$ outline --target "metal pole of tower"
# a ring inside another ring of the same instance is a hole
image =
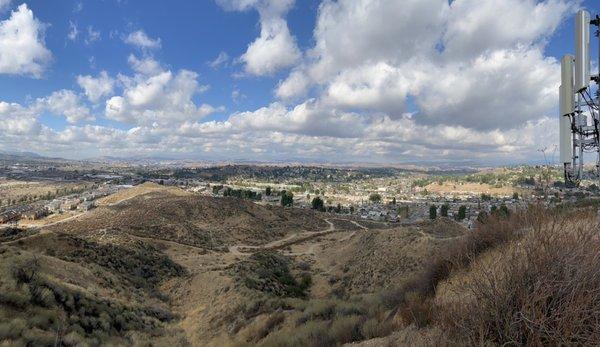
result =
[[[576,129],[577,121],[576,113],[572,113],[574,114],[571,116],[572,122],[572,145],[573,149],[572,154],[572,164],[570,172],[571,177],[570,181],[572,182],[570,183],[575,183],[576,177],[575,178],[577,167],[577,156],[578,158],[577,151],[577,134],[574,130]]]
[[[596,30],[595,35],[598,39],[598,60],[597,64],[598,68],[598,74],[596,77],[596,99],[595,101],[596,109],[594,122],[596,134],[596,143],[597,157],[596,172],[599,183],[600,183],[600,133],[599,129],[600,125],[600,14],[596,14],[595,18],[590,22],[591,25],[595,25],[598,29]],[[592,99],[592,103],[594,102]],[[593,107],[592,110],[593,113]]]
[[[575,113],[576,120],[575,121],[576,126],[579,131],[579,155],[578,153],[579,164],[577,170],[577,177],[580,182],[583,177],[583,134],[581,131],[581,126],[582,122],[581,121],[582,117],[581,104],[581,94],[577,93],[577,110]]]

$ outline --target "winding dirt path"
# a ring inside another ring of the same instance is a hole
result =
[[[313,232],[308,232],[296,233],[282,239],[276,240],[266,244],[258,246],[241,244],[235,245],[229,247],[229,252],[237,256],[245,256],[253,254],[240,251],[240,248],[261,250],[270,249],[275,249],[284,247],[289,244],[299,242],[304,240],[333,232],[337,230],[334,224],[328,219],[322,219],[330,225],[324,230]]]
[[[418,230],[418,233],[424,237],[431,240],[449,240],[461,238],[465,236],[466,235],[447,236],[435,236],[429,233],[427,233],[422,230]]]

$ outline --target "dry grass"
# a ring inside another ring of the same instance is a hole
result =
[[[463,286],[463,296],[473,300],[462,300],[440,307],[442,315],[441,324],[450,330],[455,338],[466,339],[472,344],[487,342],[518,345],[593,345],[600,341],[600,237],[600,222],[595,212],[583,212],[571,214],[544,214],[540,223],[517,243],[513,243],[498,250],[496,259],[489,259],[475,264]]]
[[[551,211],[534,207],[507,218],[491,218],[466,237],[455,242],[425,267],[424,271],[402,286],[382,296],[382,303],[395,307],[404,324],[418,327],[435,326],[446,332],[447,342],[474,345],[498,344],[523,345],[590,345],[600,341],[600,249],[600,222],[596,211]],[[450,286],[452,290],[438,291],[440,285]]]
[[[103,206],[117,204],[124,202],[135,197],[147,194],[154,192],[160,192],[165,193],[172,194],[176,196],[188,196],[192,194],[184,190],[174,187],[167,187],[151,182],[147,182],[131,188],[123,190],[109,196],[97,200],[97,206]]]

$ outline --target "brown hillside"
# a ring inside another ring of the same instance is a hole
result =
[[[447,235],[454,237],[464,234],[466,229],[455,223],[449,224],[445,230],[439,222],[427,222],[416,226],[392,228],[360,233],[352,240],[342,247],[334,243],[323,251],[323,256],[332,264],[336,264],[334,273],[338,276],[340,281],[339,286],[347,291],[360,293],[371,292],[398,285],[416,272],[422,269],[424,261],[447,243],[447,237],[438,235]]]
[[[209,249],[223,249],[227,246],[235,243],[258,244],[278,239],[290,232],[303,230],[316,231],[327,225],[310,211],[294,210],[258,205],[252,202],[233,198],[217,198],[195,195],[174,193],[173,188],[164,188],[150,192],[144,192],[140,195],[130,197],[118,204],[101,206],[81,218],[49,227],[53,231],[62,231],[72,233],[89,232],[101,230],[110,230],[127,233],[138,236],[167,240]]]

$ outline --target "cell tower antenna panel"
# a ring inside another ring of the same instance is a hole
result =
[[[589,11],[581,10],[576,14],[575,27],[575,76],[574,80],[575,86],[575,91],[578,92],[589,87],[590,79],[590,16]]]
[[[581,9],[575,16],[575,56],[565,55],[561,61],[561,84],[559,90],[559,137],[560,159],[563,165],[565,182],[576,186],[585,178],[584,167],[584,154],[595,151],[597,156],[596,167],[592,176],[600,177],[600,88],[596,91],[594,99],[590,85],[592,81],[600,85],[600,72],[592,78],[591,73],[591,62],[590,39],[591,26],[600,26],[600,15],[595,15],[594,20],[590,20],[590,12]],[[600,31],[595,34],[600,38]]]
[[[560,152],[560,161],[564,164],[571,163],[573,156],[573,145],[571,129],[571,121],[570,114],[572,113],[573,103],[573,94],[564,91],[568,89],[572,90],[572,88],[564,88],[567,86],[561,85],[559,94],[560,102],[559,140]]]
[[[560,161],[564,164],[571,163],[573,156],[573,141],[571,131],[571,120],[570,116],[574,113],[574,94],[573,79],[574,57],[568,54],[561,59],[561,85],[559,91],[559,137]]]

